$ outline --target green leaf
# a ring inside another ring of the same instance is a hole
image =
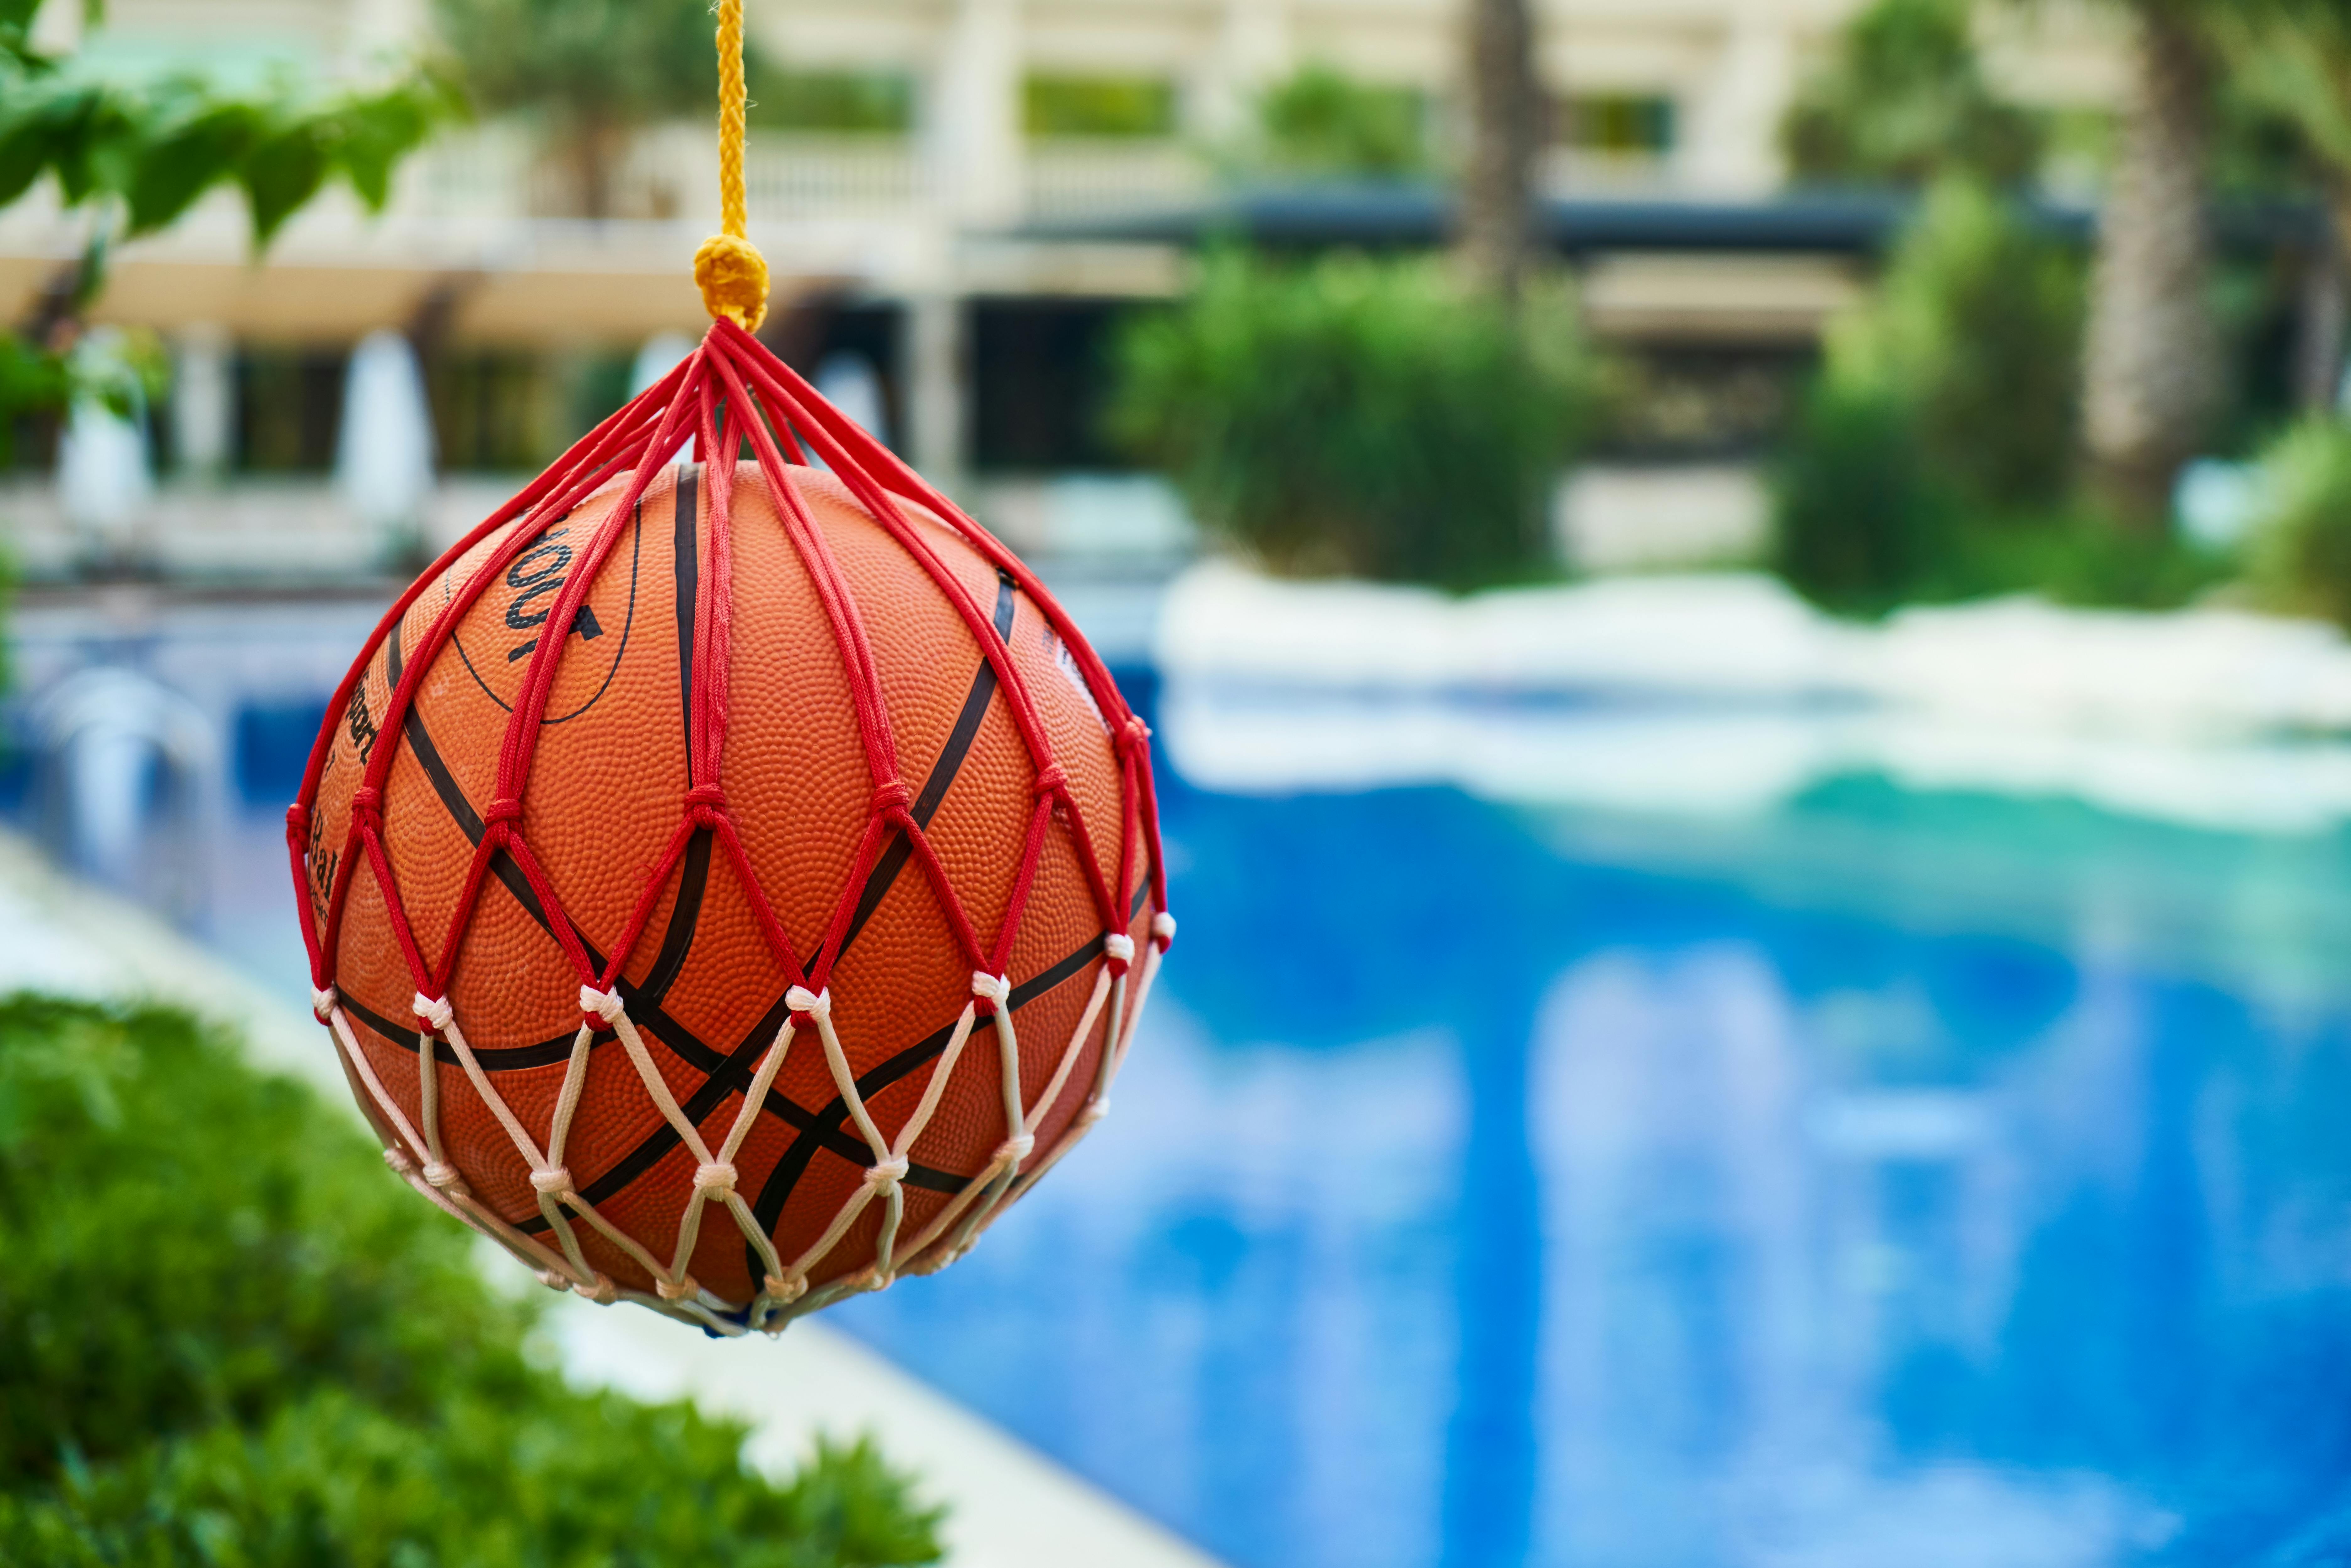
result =
[[[256,247],[266,245],[290,216],[317,194],[333,167],[329,151],[318,121],[306,121],[284,128],[259,141],[243,161],[238,178],[246,193]]]
[[[235,178],[265,131],[262,113],[243,102],[208,104],[140,147],[128,186],[129,232],[133,235],[150,232],[173,222],[211,186]]]
[[[446,112],[447,97],[426,86],[406,84],[382,93],[347,101],[334,112],[333,122],[339,165],[371,211],[381,211],[389,198],[392,172],[401,158],[422,143]]]

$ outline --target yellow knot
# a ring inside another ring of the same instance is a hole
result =
[[[768,267],[761,253],[745,238],[725,234],[711,236],[701,245],[695,256],[694,273],[710,316],[729,318],[747,330],[756,331],[764,320],[768,286]]]

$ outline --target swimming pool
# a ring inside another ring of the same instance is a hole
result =
[[[1571,1568],[2335,1563],[2351,1551],[2351,841],[2341,830],[2232,834],[2126,818],[2056,800],[1902,789],[1866,773],[1815,783],[1765,808],[1691,814],[1502,805],[1440,787],[1250,796],[1196,789],[1163,759],[1168,860],[1182,935],[1106,1127],[954,1270],[843,1305],[831,1320],[1240,1568]],[[18,663],[131,667],[187,695],[218,736],[187,922],[294,998],[304,994],[277,818],[336,661],[371,605],[278,616],[232,606],[110,642],[62,622]]]
[[[1181,941],[1108,1129],[954,1271],[843,1307],[836,1322],[1242,1568],[1417,1568],[1421,1565],[2039,1564],[2335,1562],[2351,1543],[2351,1143],[2338,1130],[2351,1080],[2344,981],[2346,847],[2336,837],[2262,840],[2131,822],[2059,802],[1909,794],[1859,779],[1818,789],[1767,818],[1707,825],[1510,810],[1437,789],[1257,800],[1169,787],[1165,805]]]

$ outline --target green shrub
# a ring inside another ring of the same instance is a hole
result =
[[[1259,141],[1253,161],[1272,171],[1284,173],[1365,178],[1394,178],[1425,171],[1427,162],[1425,99],[1416,89],[1364,84],[1327,65],[1309,64],[1267,90],[1258,103]]]
[[[2258,601],[2284,612],[2316,616],[2351,629],[2351,431],[2330,420],[2309,420],[2293,428],[2268,448],[2260,461],[2260,512],[2249,541],[2247,575]]]
[[[1792,587],[1822,607],[1844,613],[1876,614],[1920,593],[1949,554],[1953,510],[1949,495],[1928,474],[1909,409],[1883,392],[1823,377],[1812,387],[1773,479],[1773,568]]]
[[[1830,328],[1827,365],[1833,377],[1878,387],[1913,410],[1922,456],[1940,482],[1975,508],[2047,508],[2065,494],[2073,461],[2085,305],[2080,266],[2064,249],[2033,231],[2014,205],[1971,180],[1954,177],[1937,183],[1907,228],[1873,297]]]
[[[743,1468],[741,1428],[693,1410],[573,1390],[528,1346],[531,1310],[489,1291],[471,1264],[470,1237],[392,1181],[354,1126],[296,1083],[259,1074],[183,1015],[17,997],[0,1003],[0,1563],[54,1564],[434,1565],[443,1568],[725,1563],[792,1568],[862,1568],[935,1561],[935,1519],[867,1447],[824,1447],[791,1483],[778,1487]]]
[[[1782,122],[1780,137],[1792,173],[1805,180],[1912,183],[1957,169],[2007,185],[2029,178],[2041,160],[2043,129],[2029,113],[1996,96],[1981,74],[1971,35],[1968,0],[1876,0],[1846,25],[1829,68],[1803,86]]]
[[[2030,592],[2063,604],[2154,610],[2178,608],[2229,579],[2233,563],[2171,536],[2125,528],[2115,519],[2077,507],[2047,513],[1969,517],[1956,532],[1954,553],[1945,574],[1924,596],[1956,599]]]
[[[1774,570],[1806,599],[1838,614],[1875,616],[1900,605],[2030,592],[2060,603],[2152,609],[2177,607],[2226,579],[2231,563],[2169,537],[2141,534],[2066,505],[2038,511],[1996,512],[1968,505],[1943,483],[1925,458],[1911,411],[1885,394],[1823,378],[1814,383],[1774,475]]]
[[[1775,479],[1779,569],[1801,592],[1838,612],[1873,613],[1905,600],[2027,590],[2099,602],[2108,591],[2127,603],[2162,596],[2197,575],[2185,551],[2095,539],[2068,507],[2084,307],[2078,263],[2032,229],[2012,204],[1968,178],[1940,180],[1924,200],[1871,296],[1829,326],[1823,371],[1791,435]]]
[[[1583,421],[1592,377],[1566,301],[1551,294],[1528,300],[1518,314],[1455,288],[1435,265],[1340,256],[1292,266],[1229,252],[1210,256],[1190,298],[1169,312],[1136,319],[1120,337],[1110,423],[1113,438],[1170,474],[1203,523],[1280,573],[1339,573],[1466,588],[1534,575],[1547,561],[1546,499]]]

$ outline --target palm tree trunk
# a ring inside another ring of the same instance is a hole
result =
[[[2212,120],[2213,70],[2205,45],[2190,21],[2155,5],[2135,5],[2131,72],[2117,164],[2100,222],[2085,355],[2084,418],[2091,481],[2103,500],[2128,525],[2150,530],[2163,528],[2178,469],[2198,451],[2218,402],[2221,385],[2220,341],[2209,298],[2210,250],[2202,200]]]
[[[2330,221],[2304,261],[2297,310],[2294,370],[2296,403],[2307,414],[2327,414],[2335,407],[2342,378],[2346,324],[2346,284],[2343,238],[2346,215],[2340,193],[2329,193]]]
[[[1542,115],[1541,90],[1534,61],[1534,30],[1528,0],[1468,0],[1471,138],[1458,240],[1459,260],[1473,285],[1505,300],[1515,300],[1532,257],[1534,169]]]
[[[2337,172],[2327,183],[2327,225],[2312,261],[2305,288],[2304,338],[2298,369],[2302,406],[2308,413],[2324,415],[2338,412],[2343,401],[2346,335],[2351,335],[2351,173]]]

